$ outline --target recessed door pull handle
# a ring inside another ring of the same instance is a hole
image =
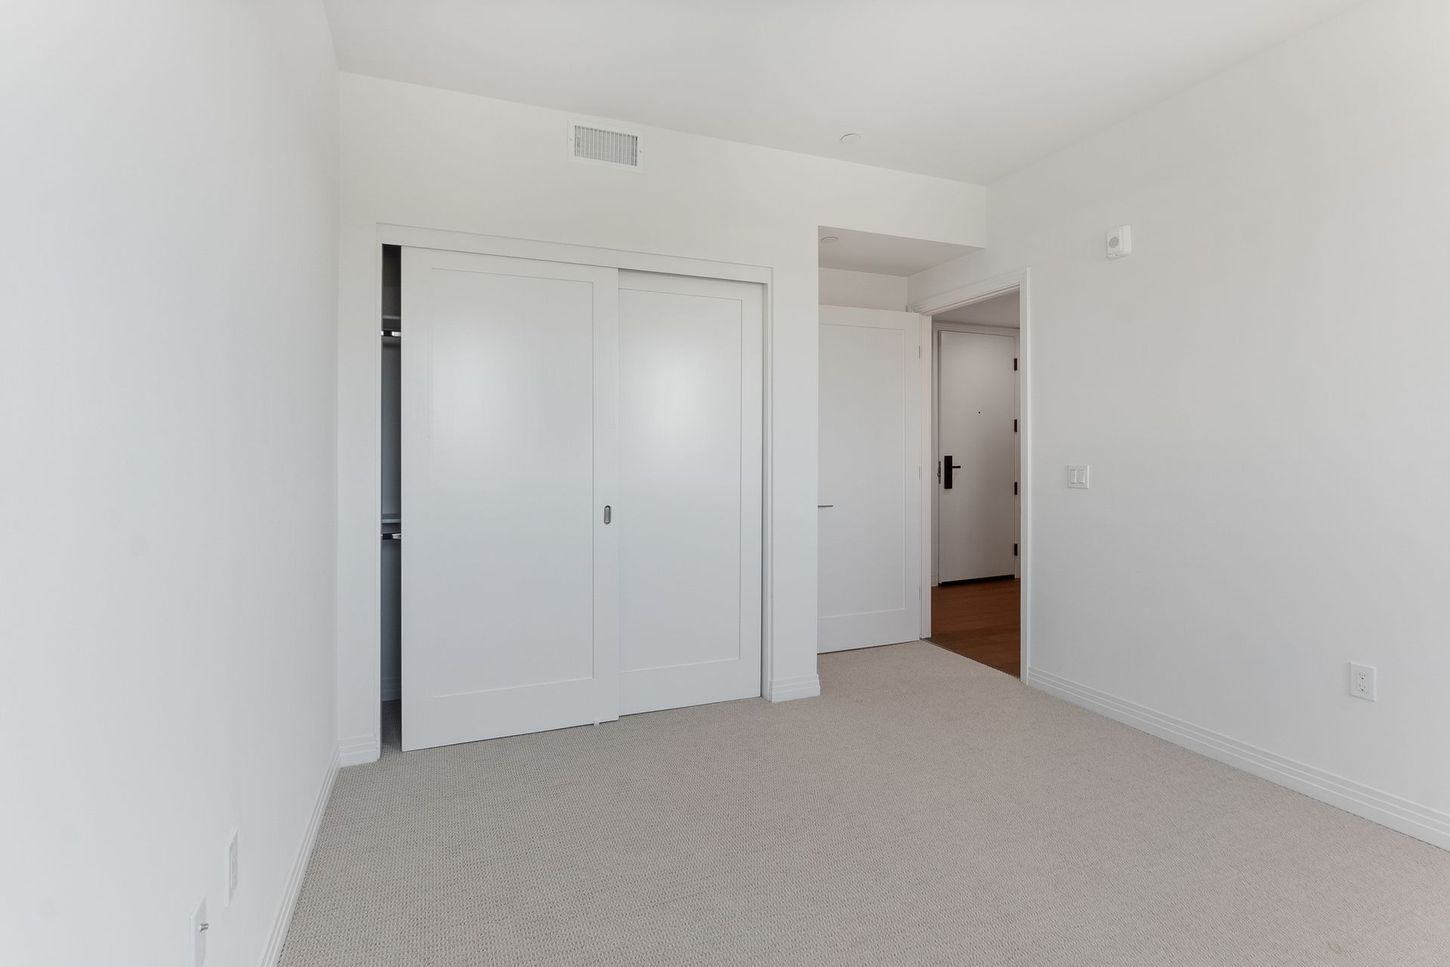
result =
[[[612,520],[612,509],[610,505],[605,505],[603,513],[603,523],[606,525],[610,524]]]

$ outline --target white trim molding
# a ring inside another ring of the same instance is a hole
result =
[[[303,882],[340,766],[337,752],[327,767],[311,816],[289,873],[280,905],[260,963],[260,967],[273,967],[278,963]]]
[[[1030,270],[1026,267],[955,287],[933,295],[924,297],[909,306],[909,311],[926,315],[934,315],[962,306],[982,301],[1018,289],[1025,289],[1029,283]]]
[[[381,312],[382,244],[612,268],[634,271],[759,284],[764,288],[762,330],[762,548],[761,552],[762,694],[776,701],[819,695],[818,677],[789,678],[783,685],[771,687],[776,652],[774,639],[775,625],[774,509],[775,505],[774,416],[774,269],[766,266],[572,244],[387,223],[375,223],[377,245],[367,278],[371,310],[367,318],[346,316],[345,326],[357,325],[372,332],[371,343],[374,353],[381,353],[376,336],[377,320]],[[341,765],[346,766],[376,762],[381,752],[377,733],[340,739]],[[373,708],[393,683],[380,680],[381,636],[375,631],[368,638],[373,676],[363,690]],[[372,587],[376,587],[381,565],[380,548],[375,553]],[[374,532],[381,508],[375,501],[367,526]],[[380,447],[381,422],[372,424],[372,446]],[[338,523],[339,528],[356,534],[352,518]],[[379,449],[373,449],[372,466],[379,467]],[[370,371],[378,373],[379,357],[373,356]],[[380,478],[373,478],[372,493],[379,493]],[[372,407],[380,422],[381,409]]]
[[[339,765],[344,767],[365,764],[377,761],[380,756],[380,737],[376,734],[371,734],[340,740],[338,752]]]
[[[572,244],[380,223],[377,227],[379,244],[399,245],[422,248],[616,268],[620,269],[757,283],[767,285],[771,283],[772,270],[768,267]]]
[[[772,702],[779,702],[816,697],[821,694],[820,676],[813,674],[811,675],[768,681],[763,697]]]
[[[1029,678],[1032,686],[1069,702],[1336,807],[1438,847],[1450,851],[1450,815],[1240,741],[1174,717],[1100,691],[1033,667]]]

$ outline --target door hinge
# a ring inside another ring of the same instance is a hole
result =
[[[1019,483],[1014,481],[1013,490],[1014,496],[1019,494]]]
[[[1018,420],[1014,419],[1013,423],[1013,427],[1014,433],[1018,432]]]
[[[1016,371],[1018,370],[1018,358],[1014,357],[1013,364],[1013,370]]]
[[[1019,556],[1019,545],[1015,542],[1013,548],[1014,557]]]

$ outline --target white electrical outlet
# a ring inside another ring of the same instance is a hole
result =
[[[1349,663],[1349,695],[1372,702],[1377,700],[1377,692],[1376,671],[1375,667],[1356,663]]]
[[[204,896],[191,915],[190,924],[193,956],[192,967],[203,967],[206,955],[206,934],[210,926],[207,919],[206,900]]]
[[[225,867],[226,902],[229,907],[237,891],[239,880],[239,847],[238,832],[234,830],[230,836],[226,850]]]
[[[1089,483],[1090,465],[1068,465],[1066,483],[1069,488],[1082,489],[1089,489]]]

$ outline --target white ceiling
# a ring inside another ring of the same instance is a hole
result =
[[[1348,0],[838,0],[326,0],[340,67],[350,71],[614,119],[984,184],[1167,96],[1352,4]],[[845,131],[864,135],[855,146],[839,143]]]
[[[933,320],[1012,328],[1020,328],[1020,300],[1018,290],[1009,293],[956,309],[934,315]]]
[[[977,250],[969,246],[822,226],[817,233],[820,238],[836,237],[837,242],[819,245],[819,263],[821,267],[899,276],[908,276]]]

